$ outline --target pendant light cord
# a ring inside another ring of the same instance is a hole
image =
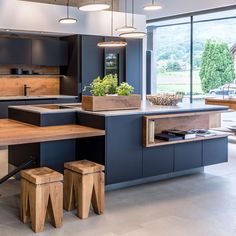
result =
[[[67,18],[69,18],[69,0],[67,2]]]
[[[112,0],[111,4],[112,2],[111,11],[111,36],[113,36],[113,23],[114,13],[113,4],[113,0]]]
[[[125,0],[125,26],[127,26],[127,13],[128,15],[127,8],[127,0]]]
[[[132,27],[134,27],[134,0],[132,0]]]

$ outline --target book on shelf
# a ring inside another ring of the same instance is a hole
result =
[[[154,143],[155,139],[155,120],[149,120],[148,125],[148,142],[150,143]]]
[[[201,137],[207,137],[214,136],[217,134],[208,130],[199,130],[196,134],[196,136]]]
[[[168,130],[163,130],[162,133],[169,134],[171,134],[182,137],[184,139],[192,139],[196,137],[196,133],[190,130],[180,130],[174,129],[170,129]]]
[[[156,135],[155,133],[155,138],[158,139],[168,141],[172,141],[183,140],[183,137],[182,136],[178,136],[174,134],[166,133],[157,133]]]

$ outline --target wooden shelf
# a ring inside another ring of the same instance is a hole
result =
[[[223,134],[221,133],[214,136],[202,137],[198,137],[191,139],[187,139],[171,141],[167,141],[163,140],[155,139],[154,142],[150,142],[149,137],[149,121],[155,121],[154,130],[155,131],[151,133],[160,133],[164,130],[173,129],[185,130],[196,129],[209,129],[213,128],[220,127],[221,119],[221,113],[218,111],[214,112],[200,112],[186,113],[170,114],[143,116],[143,147],[150,147],[168,145],[182,143],[192,142],[211,139],[214,139],[228,136],[228,134]]]
[[[0,78],[3,77],[58,77],[63,76],[65,75],[55,74],[23,74],[19,75],[9,74],[0,74]]]
[[[230,135],[228,134],[217,134],[217,135],[205,137],[198,137],[191,139],[186,139],[175,141],[166,141],[157,139],[156,138],[154,143],[149,143],[147,147],[151,147],[158,146],[168,145],[182,143],[192,142],[205,140],[214,139],[225,137],[227,137]]]

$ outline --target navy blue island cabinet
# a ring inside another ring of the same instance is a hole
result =
[[[37,157],[37,161],[36,166],[47,166],[56,170],[63,172],[63,168],[64,162],[78,160],[87,159],[105,165],[105,181],[107,189],[111,189],[129,186],[171,177],[202,171],[204,166],[226,162],[228,159],[228,148],[227,135],[223,134],[218,134],[211,137],[197,137],[189,140],[165,141],[156,139],[152,140],[149,133],[150,121],[155,119],[156,124],[155,128],[155,132],[161,132],[161,130],[174,127],[181,128],[199,127],[200,128],[210,128],[216,120],[211,118],[215,115],[215,111],[188,111],[188,113],[178,112],[170,114],[169,113],[161,114],[163,113],[149,115],[141,110],[137,111],[93,112],[87,112],[80,110],[72,110],[64,112],[38,113],[27,111],[27,115],[22,109],[9,108],[9,118],[34,125],[41,126],[46,126],[68,124],[72,123],[95,128],[105,130],[105,136],[99,136],[57,141],[29,144],[9,146],[9,165],[18,166],[30,156]]]
[[[89,113],[78,113],[78,122],[82,125],[90,126],[96,128],[105,129],[106,133],[105,137],[86,140],[81,139],[77,141],[77,147],[79,160],[85,158],[105,165],[106,169],[106,185],[130,185],[138,183],[147,182],[153,179],[153,177],[157,178],[164,175],[168,176],[181,174],[185,174],[194,170],[199,171],[203,166],[226,162],[228,159],[227,137],[222,135],[209,138],[198,138],[191,140],[176,142],[168,142],[150,146],[146,146],[143,140],[145,133],[143,121],[143,114],[117,115],[106,116]]]
[[[91,139],[87,140],[83,139],[77,140],[78,144],[78,158],[85,157],[91,160],[99,162],[106,165],[106,185],[124,182],[142,178],[142,115],[109,116],[100,116],[78,113],[78,121],[81,125],[85,125],[97,128],[105,129],[106,133],[105,137],[102,141],[100,137],[92,140]]]

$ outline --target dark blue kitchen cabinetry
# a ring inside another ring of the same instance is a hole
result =
[[[8,116],[8,106],[19,105],[25,105],[25,101],[1,101],[0,104],[0,119],[7,118]]]
[[[0,65],[30,65],[31,63],[31,41],[30,39],[22,38],[10,38],[4,37],[6,38],[0,38]]]
[[[42,39],[32,39],[32,65],[41,66],[60,66],[67,65],[68,63],[68,43],[57,38],[55,39],[44,38]]]
[[[174,161],[174,171],[180,171],[190,169],[197,168],[202,166],[202,142],[200,141],[193,141],[195,142],[190,142],[178,144],[175,145],[174,156],[175,156]]]
[[[154,176],[162,174],[169,173],[174,171],[174,145],[167,145],[165,146],[156,147],[144,148],[143,151],[143,177],[147,177]]]
[[[82,88],[84,88],[84,86],[89,86],[92,81],[99,76],[102,77],[104,76],[104,49],[101,48],[96,45],[100,42],[103,41],[103,37],[101,36],[80,35],[81,43],[81,76]],[[88,90],[83,93],[85,94],[89,94],[89,90]]]
[[[142,178],[142,115],[126,115],[124,116],[114,116],[106,117],[106,176],[106,184],[110,184],[128,181],[140,178]]]
[[[227,145],[228,141],[226,136],[225,138],[223,138],[208,140],[203,141],[203,164],[204,166],[211,165],[228,161],[228,150]]]
[[[125,56],[126,60],[126,70],[125,81],[132,85],[134,88],[134,93],[139,94],[141,94],[142,88],[142,67],[143,69],[142,62],[142,57],[143,53],[142,52],[143,48],[142,46],[143,42],[142,39],[127,39],[126,54]]]

